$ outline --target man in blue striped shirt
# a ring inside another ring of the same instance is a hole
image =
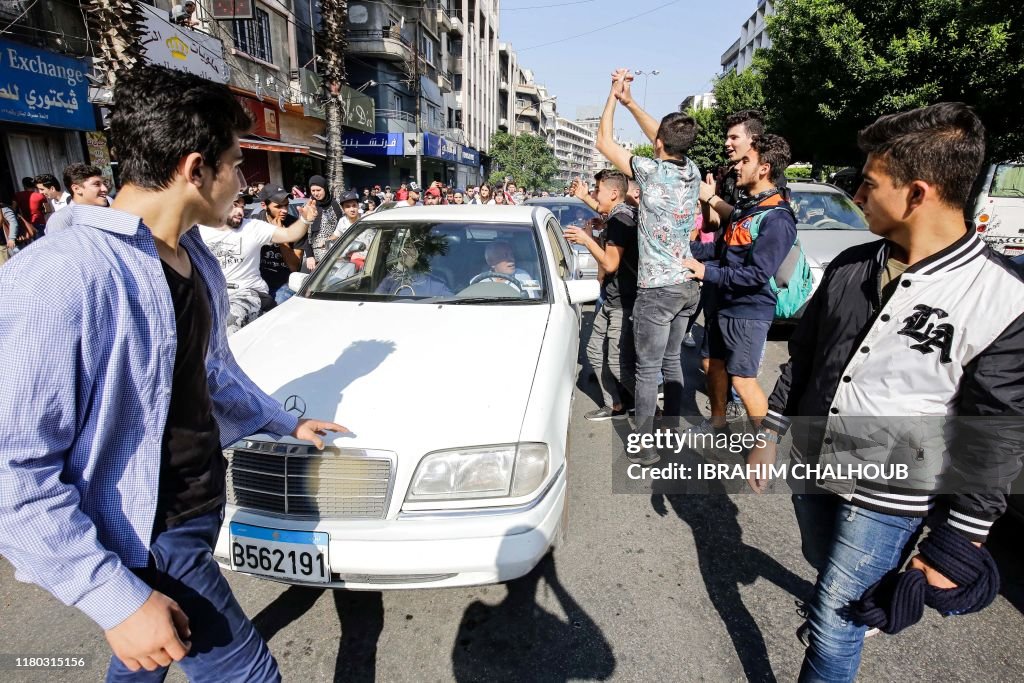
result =
[[[241,187],[239,138],[252,124],[228,88],[181,72],[140,66],[119,79],[111,128],[124,186],[111,207],[72,206],[74,227],[44,241],[0,270],[0,346],[25,349],[24,360],[6,369],[0,391],[0,552],[12,562],[20,579],[37,583],[67,604],[77,606],[103,628],[113,652],[107,680],[162,680],[171,661],[179,661],[191,680],[275,681],[280,679],[275,660],[235,600],[212,555],[226,500],[222,448],[254,432],[287,435],[323,446],[322,434],[347,430],[331,422],[295,419],[241,371],[226,343],[224,320],[227,310],[226,284],[217,262],[203,244],[195,224],[222,224]]]

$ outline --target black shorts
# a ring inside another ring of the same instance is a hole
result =
[[[734,377],[749,378],[757,377],[771,321],[725,317],[716,315],[708,320],[705,335],[708,357],[712,359],[724,360],[728,374]]]

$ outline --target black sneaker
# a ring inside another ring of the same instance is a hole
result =
[[[585,419],[592,421],[602,421],[617,418],[622,418],[627,416],[628,412],[627,410],[615,410],[609,406],[605,406],[591,411],[585,414]]]

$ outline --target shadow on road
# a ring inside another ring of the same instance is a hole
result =
[[[765,642],[755,620],[743,602],[739,589],[740,584],[749,585],[759,578],[764,578],[800,600],[806,600],[813,593],[813,585],[790,571],[770,556],[759,549],[744,543],[738,517],[738,509],[729,496],[722,493],[694,494],[656,494],[651,496],[652,509],[663,517],[669,513],[666,502],[679,518],[690,526],[694,539],[699,567],[711,602],[724,624],[749,681],[775,681]]]
[[[349,682],[374,682],[376,677],[377,644],[384,625],[384,613],[382,593],[357,591],[330,590],[340,621],[341,635],[335,668],[334,680]],[[257,630],[267,642],[280,631],[309,611],[327,589],[291,586],[251,620]]]
[[[572,597],[559,580],[553,555],[549,553],[528,575],[507,583],[507,595],[501,603],[493,606],[477,601],[468,606],[461,621],[452,655],[454,679],[461,682],[528,680],[547,683],[574,680],[606,680],[613,674],[616,661],[610,645],[597,625]],[[566,621],[543,608],[537,601],[537,592],[542,579],[547,590],[551,590],[567,617]]]

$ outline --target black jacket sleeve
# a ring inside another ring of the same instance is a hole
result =
[[[989,346],[966,366],[956,404],[956,417],[952,419],[950,445],[952,477],[956,491],[947,495],[950,511],[947,523],[973,541],[984,542],[992,525],[1005,511],[1010,485],[1021,472],[1021,457],[1024,452],[1024,315],[1023,313]]]

